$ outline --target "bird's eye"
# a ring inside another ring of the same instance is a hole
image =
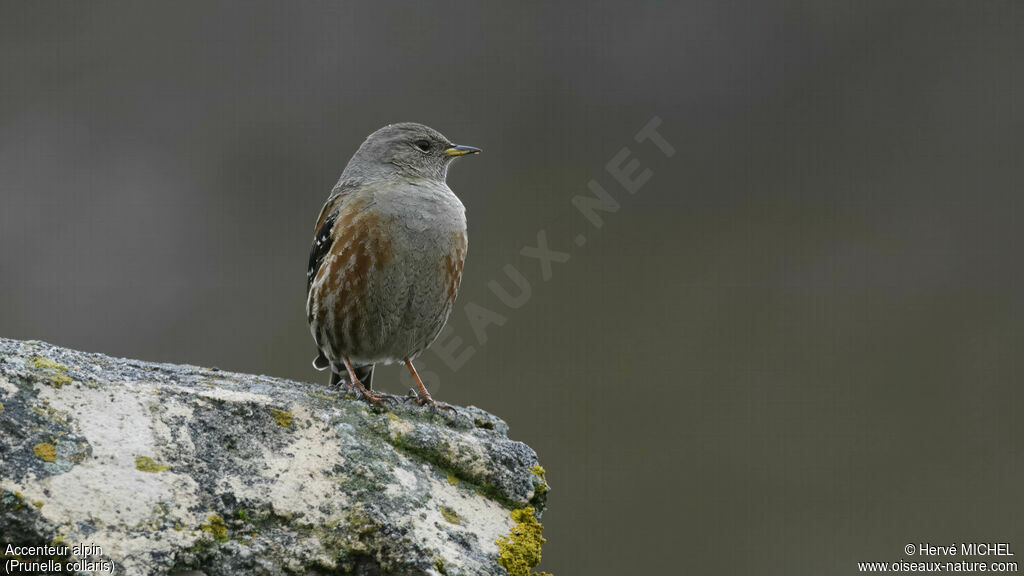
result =
[[[426,140],[417,140],[414,144],[416,147],[425,152],[429,151],[431,147],[431,143]]]

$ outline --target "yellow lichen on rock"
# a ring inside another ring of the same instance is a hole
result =
[[[167,469],[166,465],[159,464],[152,458],[145,456],[138,456],[135,460],[136,469],[143,472],[152,473],[162,472]]]
[[[33,370],[39,371],[44,373],[49,377],[49,381],[54,387],[59,388],[72,382],[72,378],[67,375],[67,367],[48,358],[36,355],[30,358],[27,363]]]
[[[531,469],[531,473],[541,480],[541,484],[535,485],[535,494],[538,496],[543,496],[548,492],[549,488],[546,479],[546,471],[541,465],[534,465]]]
[[[47,443],[39,443],[34,446],[33,449],[35,456],[46,462],[56,462],[56,448],[53,444]]]
[[[463,518],[452,508],[447,506],[441,505],[439,509],[445,521],[451,524],[462,525],[463,523]]]
[[[293,417],[292,413],[290,412],[278,409],[272,409],[272,415],[274,419],[280,426],[285,427],[290,427],[292,423]]]
[[[517,523],[509,535],[500,537],[495,542],[499,549],[499,564],[509,572],[510,576],[552,576],[546,573],[534,573],[530,571],[541,561],[541,549],[546,540],[542,535],[543,527],[534,515],[534,508],[526,507],[511,511],[511,517]]]
[[[65,372],[67,371],[67,367],[52,360],[51,359],[36,355],[30,358],[28,362],[31,368],[38,370],[43,370],[50,369]]]
[[[546,471],[542,466],[538,465],[534,465],[531,469],[532,473],[537,476],[546,483]]]

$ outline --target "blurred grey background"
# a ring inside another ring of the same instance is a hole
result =
[[[907,542],[1007,541],[1024,550],[1021,355],[1024,342],[1021,113],[1024,6],[1019,3],[855,2],[748,3],[712,1],[671,4],[561,3],[554,5],[412,2],[360,5],[331,2],[0,3],[0,334],[117,355],[327,381],[309,366],[314,353],[303,311],[306,262],[314,218],[345,163],[367,134],[386,123],[414,119],[486,152],[454,166],[448,181],[469,209],[470,250],[452,334],[475,352],[455,371],[431,351],[420,360],[439,399],[495,411],[540,454],[552,485],[542,568],[556,574],[854,574],[856,561],[897,561]],[[572,206],[595,178],[622,204],[597,230]],[[636,195],[627,195],[604,168],[624,146],[654,176]],[[510,310],[487,287],[514,265],[532,285],[529,302]],[[544,281],[538,260],[521,255],[543,229],[551,248],[571,254]],[[633,135],[655,115],[676,153],[671,159]],[[502,316],[481,344],[464,313],[470,302]],[[394,393],[406,390],[399,368],[380,371],[375,384]]]

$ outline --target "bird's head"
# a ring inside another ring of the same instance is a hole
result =
[[[441,133],[427,126],[416,123],[399,123],[386,126],[370,134],[350,161],[341,179],[364,180],[397,175],[414,178],[424,178],[444,182],[448,167],[454,158],[470,154],[478,154],[481,150],[474,147],[454,144]]]

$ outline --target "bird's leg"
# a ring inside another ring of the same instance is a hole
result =
[[[456,412],[453,407],[439,404],[432,398],[415,369],[410,359],[406,358],[404,362],[414,379],[417,385],[417,396],[416,403],[420,405],[427,405],[438,408],[449,410]]]
[[[368,401],[372,404],[377,404],[383,401],[389,401],[394,402],[395,400],[387,395],[374,393],[367,389],[358,379],[348,357],[343,357],[344,363],[349,375],[352,386]]]

